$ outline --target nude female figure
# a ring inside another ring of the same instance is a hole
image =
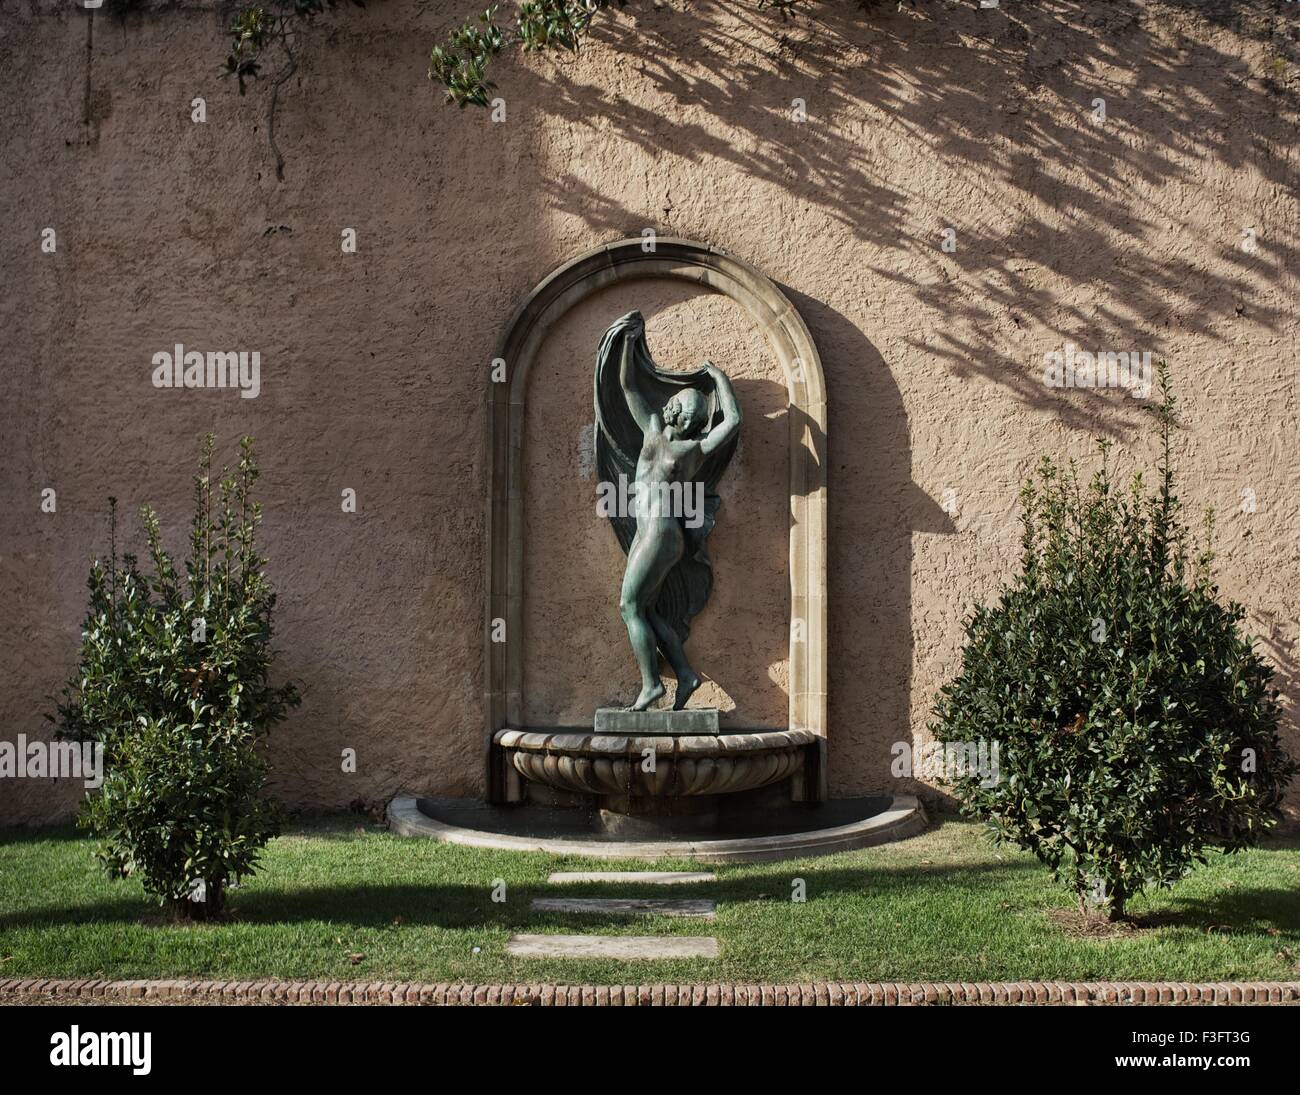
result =
[[[655,605],[666,576],[683,556],[687,546],[680,513],[675,514],[657,500],[685,497],[705,458],[731,439],[740,426],[741,414],[729,379],[711,362],[704,362],[705,370],[714,383],[723,420],[703,434],[709,416],[708,403],[702,391],[686,387],[672,397],[660,411],[653,410],[637,387],[631,338],[623,343],[618,377],[629,409],[643,435],[636,471],[637,522],[620,595],[620,614],[625,622],[641,675],[642,688],[631,710],[646,710],[666,693],[657,669],[656,647],[662,649],[678,680],[674,709],[682,709],[701,681],[688,663],[679,635],[655,612]],[[675,493],[665,489],[675,483],[681,485]]]

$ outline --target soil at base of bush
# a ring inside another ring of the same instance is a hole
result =
[[[1076,908],[1058,908],[1050,910],[1049,917],[1064,933],[1072,937],[1102,940],[1127,937],[1145,929],[1139,921],[1128,919],[1113,921],[1103,916],[1082,913]]]

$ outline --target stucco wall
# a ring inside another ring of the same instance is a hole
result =
[[[428,47],[475,8],[452,0],[340,9],[300,44],[301,71],[283,90],[277,130],[287,169],[277,182],[265,144],[265,84],[241,98],[218,74],[227,6],[144,3],[122,20],[101,9],[87,66],[87,13],[49,0],[7,5],[0,31],[0,195],[4,413],[0,430],[0,736],[45,734],[39,715],[74,665],[88,558],[106,544],[105,496],[157,506],[179,547],[199,434],[256,435],[264,464],[265,546],[280,594],[280,672],[301,682],[305,702],[273,739],[279,792],[304,806],[381,800],[402,787],[472,795],[481,786],[483,401],[489,358],[508,316],[536,281],[573,253],[647,228],[721,245],[765,270],[798,305],[822,353],[829,395],[830,780],[836,794],[890,786],[889,746],[921,731],[933,691],[955,668],[963,610],[995,591],[1015,556],[1015,487],[1042,451],[1088,457],[1094,435],[1112,437],[1122,458],[1155,456],[1141,404],[1121,392],[1049,390],[1041,381],[1043,354],[1061,348],[1149,350],[1173,363],[1186,414],[1178,451],[1187,503],[1219,507],[1224,593],[1245,602],[1288,698],[1287,741],[1300,754],[1294,715],[1300,574],[1296,352],[1296,24],[1276,5],[1169,3],[920,4],[862,14],[852,2],[818,4],[819,20],[786,22],[745,5],[636,4],[605,22],[577,59],[502,60],[495,72],[507,119],[441,106],[425,77]],[[530,628],[561,619],[580,641],[581,675],[564,677],[572,649],[528,647],[538,715],[583,711],[620,693],[631,679],[611,602],[619,559],[575,478],[596,334],[611,318],[646,299],[622,290],[571,315],[545,349],[530,391],[529,458],[575,494],[555,512],[528,511],[547,547],[527,563],[549,575],[529,610]],[[771,514],[727,506],[717,528],[718,592],[692,637],[702,670],[718,672],[718,700],[764,725],[779,704],[781,601],[765,546]],[[651,348],[683,368],[713,354],[764,399],[775,368],[726,302],[659,286],[648,290]],[[175,345],[261,352],[262,394],[153,389],[151,356]],[[76,789],[9,779],[0,784],[0,820],[45,820],[68,811]],[[752,410],[734,489],[763,500],[781,479]],[[733,612],[752,613],[753,642],[709,659]],[[744,553],[764,591],[752,600],[739,591]],[[340,771],[342,748],[358,750],[357,774]],[[357,229],[358,253],[341,253],[343,229]],[[57,252],[40,251],[42,228],[56,228]],[[206,98],[207,122],[190,121],[193,97]],[[57,512],[40,512],[43,488],[57,490]],[[351,487],[359,512],[342,513],[339,492]],[[578,596],[564,566],[592,585]]]

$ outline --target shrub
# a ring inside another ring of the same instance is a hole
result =
[[[258,474],[250,437],[243,440],[236,472],[224,468],[215,490],[211,478],[213,438],[204,439],[184,577],[162,544],[159,518],[148,506],[141,513],[153,572],[145,574],[132,554],[117,555],[115,500],[110,499],[110,552],[107,565],[96,560],[89,575],[90,606],[84,626],[79,671],[66,688],[55,719],[63,736],[104,742],[106,776],[100,792],[87,799],[81,819],[101,840],[97,853],[111,876],[137,873],[146,889],[182,914],[199,917],[221,911],[228,882],[255,871],[261,847],[277,832],[276,811],[265,795],[268,773],[260,739],[300,701],[293,684],[271,685],[272,617],[276,599],[254,541],[262,510],[251,496]]]
[[[1159,490],[1147,496],[1140,473],[1125,487],[1115,485],[1104,442],[1101,469],[1082,487],[1074,463],[1061,467],[1047,458],[1022,490],[1022,571],[993,606],[977,608],[967,622],[961,672],[940,690],[930,730],[942,741],[998,740],[1000,772],[994,781],[967,772],[953,781],[965,813],[987,820],[996,838],[1031,851],[1079,896],[1080,908],[1122,918],[1127,900],[1147,886],[1168,886],[1204,860],[1206,848],[1218,844],[1228,853],[1250,845],[1276,822],[1284,789],[1297,770],[1278,737],[1279,708],[1270,668],[1241,630],[1245,612],[1237,603],[1222,604],[1211,576],[1213,515],[1207,511],[1207,540],[1198,555],[1180,515],[1170,457],[1175,401],[1162,365],[1158,411],[1163,447]]]

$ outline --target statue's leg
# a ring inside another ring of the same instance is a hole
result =
[[[690,696],[701,685],[701,680],[691,667],[686,657],[683,645],[676,632],[658,613],[651,609],[648,614],[651,625],[657,638],[659,647],[663,650],[672,668],[677,681],[677,688],[674,700],[674,709],[683,709]]]
[[[625,623],[642,678],[642,691],[632,706],[633,710],[644,710],[664,695],[665,690],[658,674],[656,635],[649,619],[649,612],[668,572],[680,556],[682,548],[681,534],[674,521],[670,527],[656,521],[644,521],[640,526],[630,548],[620,599],[620,613]]]

